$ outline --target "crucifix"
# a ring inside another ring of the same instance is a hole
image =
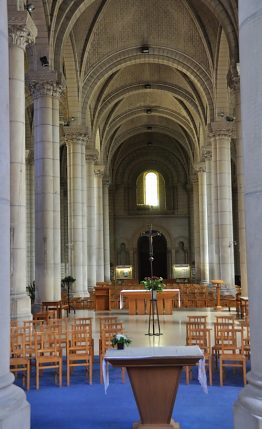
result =
[[[157,298],[157,292],[152,289],[151,290],[150,309],[149,313],[148,332],[146,335],[152,336],[153,335],[157,335],[157,336],[161,335],[160,330],[160,324],[158,311]],[[148,225],[149,230],[145,232],[140,235],[148,237],[149,241],[149,254],[150,274],[151,279],[153,276],[153,263],[154,259],[153,250],[153,238],[156,236],[160,236],[162,235],[158,232],[153,232],[152,225],[152,224]],[[157,326],[158,330],[156,333],[155,327],[155,323],[157,323]],[[152,332],[151,329],[151,323],[152,325]]]

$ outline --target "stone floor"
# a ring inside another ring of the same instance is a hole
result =
[[[93,317],[93,335],[95,346],[95,354],[98,354],[99,322],[99,317],[108,316],[119,316],[119,321],[123,321],[125,333],[132,341],[132,346],[155,346],[180,345],[185,345],[185,323],[187,319],[187,315],[208,315],[208,325],[211,329],[216,316],[221,315],[234,315],[235,311],[229,311],[226,309],[223,311],[215,311],[211,309],[191,309],[179,310],[174,310],[173,315],[167,316],[159,316],[160,326],[160,332],[163,334],[159,336],[149,336],[145,334],[148,332],[148,316],[129,316],[127,311],[119,310],[98,312],[85,310],[77,310],[75,316],[72,310],[69,316],[70,318],[79,317]],[[211,334],[211,343],[213,339],[213,331]],[[155,332],[158,332],[156,328]]]

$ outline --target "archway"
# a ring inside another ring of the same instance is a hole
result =
[[[153,275],[156,276],[167,278],[167,241],[164,235],[160,234],[153,237],[153,255],[154,259],[153,264]],[[146,236],[141,236],[138,240],[137,246],[138,264],[138,273],[139,281],[143,280],[145,276],[146,277],[150,276],[149,250],[149,238]],[[157,231],[153,230],[153,233],[157,233]],[[150,231],[146,231],[147,234]]]

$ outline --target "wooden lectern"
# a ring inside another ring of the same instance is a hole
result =
[[[194,365],[203,358],[203,354],[198,346],[179,346],[175,347],[130,347],[124,350],[107,350],[105,357],[105,361],[110,363],[114,366],[121,367],[126,367],[139,412],[141,421],[133,424],[133,429],[178,429],[179,425],[171,420],[175,400],[180,377],[183,366]]]
[[[111,291],[109,286],[96,286],[95,289],[95,310],[98,311],[110,310],[110,295]]]

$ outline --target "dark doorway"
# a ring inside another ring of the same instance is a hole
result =
[[[165,237],[162,235],[157,235],[153,237],[153,255],[154,259],[153,264],[153,276],[163,277],[165,280],[167,277],[167,243]],[[145,278],[150,276],[149,250],[149,238],[146,236],[141,236],[138,240],[138,270],[139,282]],[[158,232],[153,230],[153,234],[154,233]],[[145,232],[148,233],[148,231]]]

